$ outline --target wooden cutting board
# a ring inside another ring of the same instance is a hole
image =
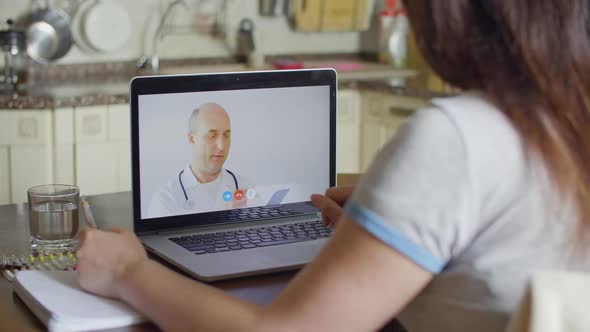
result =
[[[360,31],[368,28],[374,0],[295,0],[295,23],[298,30],[306,32],[334,31]]]

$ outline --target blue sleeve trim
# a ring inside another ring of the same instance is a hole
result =
[[[354,202],[348,202],[345,206],[345,211],[354,221],[362,226],[373,235],[416,263],[417,265],[434,274],[440,273],[444,267],[445,263],[438,258],[431,254],[428,250],[413,242],[400,232],[389,226],[387,228],[381,218],[373,212],[360,206]]]

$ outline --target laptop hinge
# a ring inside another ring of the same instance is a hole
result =
[[[285,223],[293,222],[310,221],[321,217],[321,214],[313,212],[297,216],[288,217],[288,219],[284,218],[276,218],[257,220],[255,224],[251,222],[238,222],[221,224],[202,226],[198,226],[179,228],[162,230],[154,232],[153,234],[164,235],[176,234],[186,232],[195,232],[222,231],[228,229],[256,227],[260,227],[266,224]]]

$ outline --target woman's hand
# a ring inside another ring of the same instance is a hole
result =
[[[77,239],[81,242],[77,252],[79,277],[78,278],[80,286],[87,291],[104,296],[115,298],[120,298],[120,286],[127,274],[140,264],[148,260],[146,252],[141,243],[133,233],[127,230],[117,229],[107,232],[94,229],[86,229],[81,231]]]
[[[321,210],[322,217],[326,226],[333,227],[343,213],[343,205],[351,195],[355,187],[350,186],[348,187],[335,187],[329,188],[324,195],[316,194],[311,195],[311,201],[313,205]]]

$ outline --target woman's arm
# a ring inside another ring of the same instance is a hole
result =
[[[299,331],[319,330],[362,331],[378,329],[397,314],[431,279],[432,275],[374,237],[355,223],[343,217],[330,240],[317,258],[298,275],[271,305],[262,307],[239,300],[215,288],[181,276],[146,258],[140,243],[130,232],[108,233],[93,230],[82,234],[82,244],[79,255],[80,284],[90,291],[109,296],[121,298],[151,319],[164,330],[183,330],[196,329],[210,331],[224,330]]]

